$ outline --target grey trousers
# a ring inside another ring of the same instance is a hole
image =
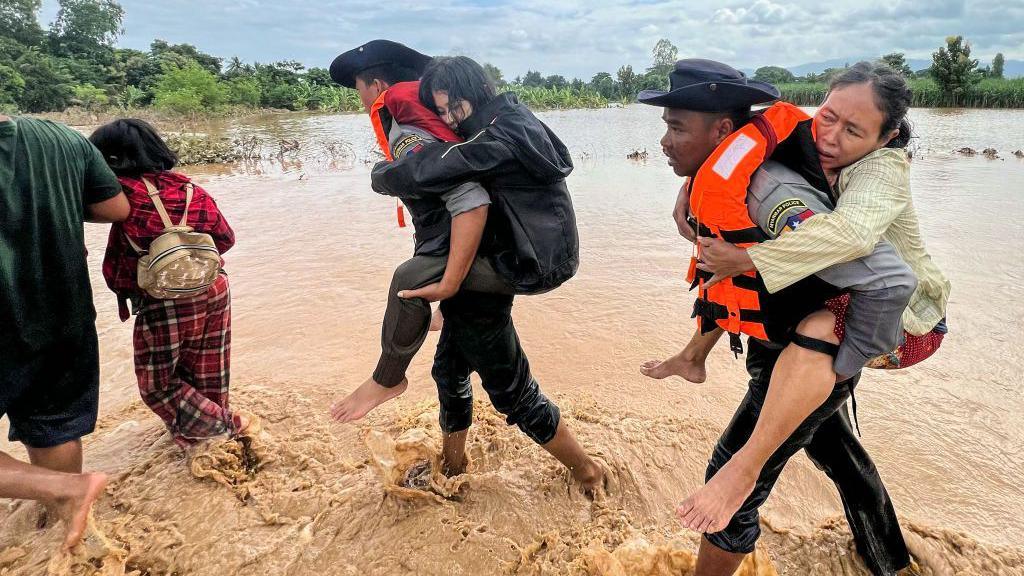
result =
[[[381,337],[381,354],[373,376],[374,381],[385,387],[397,386],[404,378],[409,364],[422,345],[428,332],[431,315],[430,303],[421,298],[407,299],[399,298],[397,292],[419,288],[442,280],[447,263],[447,256],[415,256],[400,265],[395,271],[389,290]],[[485,257],[476,257],[460,289],[486,293],[511,295],[515,294],[513,287],[495,270],[490,260]]]

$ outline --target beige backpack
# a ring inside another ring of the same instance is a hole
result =
[[[213,239],[209,234],[196,232],[187,225],[188,209],[193,196],[194,188],[191,182],[186,184],[186,196],[184,212],[180,222],[174,226],[160,198],[157,188],[149,180],[142,178],[164,226],[163,233],[152,241],[148,251],[144,250],[128,237],[128,241],[140,256],[137,269],[137,280],[139,287],[156,299],[175,299],[196,296],[208,290],[220,273],[222,261]]]

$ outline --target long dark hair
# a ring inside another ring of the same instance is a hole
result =
[[[463,100],[468,101],[475,110],[491,101],[495,96],[494,82],[477,62],[465,56],[435,57],[425,70],[420,80],[419,99],[428,109],[435,110],[433,91],[445,91],[451,103]]]
[[[145,173],[154,173],[172,169],[178,164],[178,157],[166,144],[153,127],[142,119],[119,119],[95,129],[89,139],[99,150],[114,173],[120,176],[137,177]]]
[[[905,116],[912,102],[912,92],[905,78],[891,67],[883,63],[859,62],[836,76],[830,83],[829,92],[838,88],[858,84],[869,83],[872,87],[876,105],[883,115],[883,120],[880,132],[880,137],[897,128],[900,132],[885,145],[890,148],[905,148],[909,143],[912,136],[912,126]]]

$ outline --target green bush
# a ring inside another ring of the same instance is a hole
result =
[[[18,72],[11,67],[0,64],[0,110],[13,111],[24,90],[25,86],[24,80]]]
[[[128,84],[120,94],[116,96],[115,101],[116,105],[125,110],[135,108],[143,104],[147,97],[146,91]]]
[[[175,111],[180,113],[195,114],[202,112],[217,112],[226,101],[225,89],[212,73],[193,61],[188,63],[184,67],[170,66],[166,68],[154,88],[154,105],[158,108]]]
[[[253,108],[257,108],[260,106],[262,93],[260,86],[254,79],[247,77],[237,77],[225,83],[227,102],[234,105],[238,105]]]
[[[285,84],[281,84],[264,87],[262,102],[263,107],[293,110],[301,109],[303,106],[297,104],[298,96],[296,86]]]
[[[73,102],[78,105],[88,110],[94,110],[103,106],[109,103],[109,98],[105,91],[90,84],[86,84],[73,87]]]

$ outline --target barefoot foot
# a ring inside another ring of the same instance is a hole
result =
[[[571,471],[575,481],[579,483],[584,493],[588,499],[593,500],[606,490],[607,486],[607,478],[605,469],[601,464],[592,458],[588,458],[587,462]]]
[[[684,358],[681,353],[663,361],[651,360],[641,363],[640,372],[646,376],[656,379],[662,379],[672,376],[679,376],[690,382],[701,383],[706,381],[706,368],[704,362]]]
[[[55,502],[55,508],[61,510],[61,515],[67,523],[67,530],[63,546],[64,550],[69,551],[80,542],[86,528],[93,503],[99,498],[107,484],[108,480],[107,475],[100,473],[87,473],[75,475],[73,480],[69,480],[69,493]]]
[[[757,477],[756,471],[752,473],[739,464],[734,457],[716,473],[708,483],[681,503],[675,511],[683,526],[701,533],[714,533],[725,529],[741,506],[754,489]]]
[[[404,378],[398,385],[389,388],[380,385],[370,378],[343,399],[334,403],[331,408],[331,415],[336,421],[344,423],[359,420],[379,405],[404,393],[408,385],[408,381]]]
[[[237,417],[238,425],[234,437],[255,437],[259,435],[262,430],[262,420],[256,415],[250,412],[239,410],[234,413]]]

